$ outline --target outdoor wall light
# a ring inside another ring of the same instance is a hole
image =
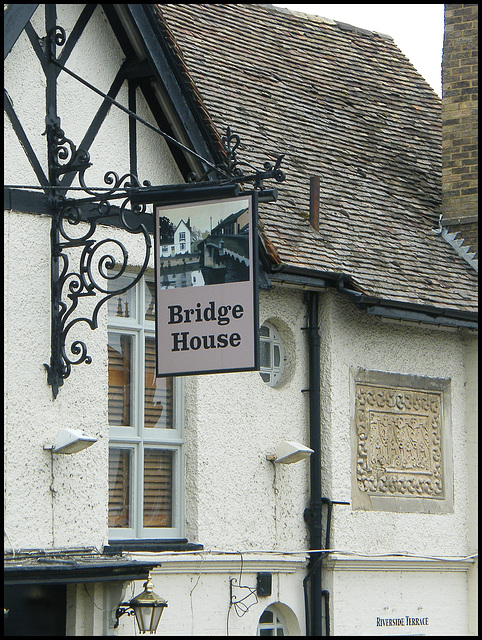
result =
[[[90,436],[82,430],[68,429],[62,429],[59,433],[53,445],[44,445],[44,450],[50,450],[54,453],[61,454],[72,454],[82,450],[90,446],[97,441],[97,438]]]
[[[163,611],[167,606],[167,602],[153,592],[153,584],[149,573],[147,580],[144,584],[144,591],[140,594],[127,602],[120,603],[115,613],[116,621],[114,628],[118,627],[120,617],[125,614],[130,615],[135,615],[138,626],[141,633],[155,633]]]
[[[279,446],[276,455],[268,455],[267,459],[275,463],[289,464],[297,462],[310,456],[314,451],[314,450],[299,443],[291,441],[284,441]]]

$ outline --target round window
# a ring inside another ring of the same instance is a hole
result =
[[[284,354],[281,337],[277,329],[271,323],[267,322],[260,327],[260,375],[264,382],[270,386],[275,386],[281,378],[283,370]]]

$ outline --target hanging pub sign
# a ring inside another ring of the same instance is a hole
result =
[[[256,194],[251,193],[223,199],[155,207],[156,365],[157,377],[168,376],[254,370],[258,369],[258,352],[257,223]]]

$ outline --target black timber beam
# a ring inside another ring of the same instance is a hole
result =
[[[39,191],[31,191],[20,189],[4,187],[4,210],[11,210],[25,213],[44,214],[50,214],[50,212],[47,195]]]
[[[4,60],[12,49],[15,43],[26,26],[39,4],[10,4],[4,13]]]
[[[155,73],[156,78],[166,97],[168,97],[175,111],[187,139],[185,143],[189,144],[193,150],[210,162],[214,162],[212,152],[201,130],[200,124],[197,120],[192,105],[188,102],[171,60],[169,59],[163,46],[164,36],[156,23],[157,19],[150,5],[140,4],[127,4],[123,6],[134,24],[145,46],[147,58],[150,62]]]
[[[4,187],[4,210],[10,210],[24,213],[53,215],[50,207],[48,196],[41,192],[15,188]],[[123,226],[119,221],[118,217],[121,212],[121,207],[111,206],[109,215],[103,218],[98,217],[98,213],[95,209],[95,204],[83,203],[75,206],[80,215],[79,221],[90,222],[93,216],[98,218],[98,223],[102,225],[123,228]],[[127,223],[132,227],[135,228],[141,224],[145,226],[149,233],[153,233],[154,229],[152,213],[147,212],[142,214],[135,213],[128,210],[124,210],[123,214]]]

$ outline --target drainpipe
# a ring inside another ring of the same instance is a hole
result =
[[[320,367],[320,337],[318,329],[318,292],[308,291],[308,318],[309,380],[309,404],[310,448],[314,449],[310,459],[310,507],[305,512],[305,518],[310,528],[310,548],[319,551],[322,547],[322,525],[321,474],[321,436],[320,413],[320,386],[321,382]],[[304,584],[306,595],[306,585],[309,577],[311,585],[307,621],[307,635],[314,636],[321,636],[322,622],[322,598],[320,553],[310,553],[309,573],[305,579]]]
[[[322,547],[321,453],[320,396],[321,383],[320,364],[320,337],[318,329],[318,318],[319,302],[318,291],[308,291],[307,308],[308,324],[307,328],[308,348],[309,380],[309,410],[310,448],[314,450],[310,458],[310,507],[305,510],[304,517],[310,529],[310,549],[319,551]],[[311,553],[308,568],[308,573],[303,582],[305,600],[306,632],[308,636],[321,636],[322,620],[321,557],[325,554]],[[320,177],[310,176],[310,183],[309,223],[316,232],[319,228]],[[309,599],[307,587],[310,582]]]

